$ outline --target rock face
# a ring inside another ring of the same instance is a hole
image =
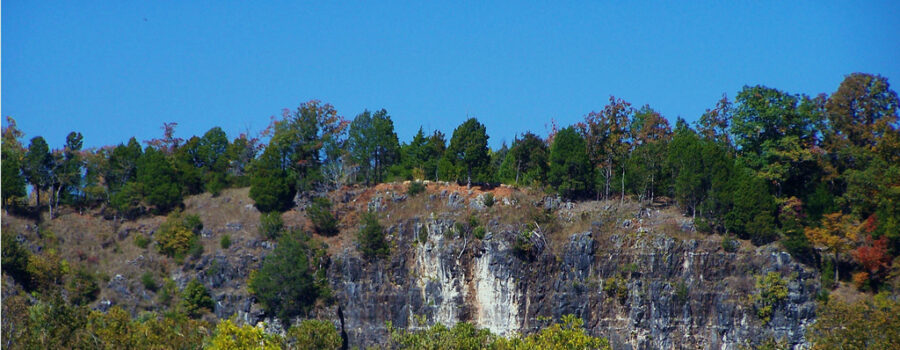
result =
[[[462,320],[503,335],[519,332],[532,332],[569,313],[581,317],[591,334],[607,337],[615,349],[661,349],[682,348],[733,349],[771,339],[786,341],[796,347],[805,347],[804,329],[814,318],[818,278],[814,271],[792,260],[788,254],[773,247],[746,249],[733,253],[725,252],[717,242],[710,240],[682,240],[654,233],[605,234],[601,232],[576,233],[556,244],[534,245],[529,255],[514,247],[523,227],[494,228],[481,240],[459,237],[451,220],[430,218],[408,220],[389,229],[394,251],[389,260],[366,261],[349,249],[334,257],[327,273],[336,299],[338,320],[350,346],[384,345],[387,339],[386,322],[390,321],[394,327],[417,329],[439,322],[450,326]],[[778,271],[788,283],[789,297],[778,304],[770,321],[764,324],[757,315],[752,296],[756,293],[755,276]]]

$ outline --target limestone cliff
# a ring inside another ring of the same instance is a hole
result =
[[[385,322],[390,321],[394,326],[416,328],[439,322],[446,324],[467,321],[500,334],[532,331],[566,314],[574,314],[582,318],[592,334],[608,337],[616,349],[718,348],[731,349],[769,339],[780,339],[799,347],[805,346],[804,329],[814,318],[818,278],[814,271],[792,260],[788,254],[773,247],[744,249],[737,252],[727,252],[714,240],[682,240],[662,233],[638,232],[627,234],[592,231],[572,234],[558,251],[539,244],[531,256],[524,256],[512,248],[524,228],[511,225],[489,233],[481,240],[456,237],[452,220],[414,218],[390,227],[395,252],[389,260],[365,261],[348,248],[334,258],[328,273],[342,314],[341,324],[351,346],[382,345],[387,337]],[[772,271],[780,272],[788,282],[789,297],[776,307],[772,320],[764,324],[757,315],[752,298],[755,292],[754,276]]]

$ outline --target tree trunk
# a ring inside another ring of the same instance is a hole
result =
[[[38,186],[34,186],[36,197],[37,202],[36,203],[36,207],[39,209],[41,205],[40,189]]]
[[[516,171],[517,169],[516,176],[515,184],[518,185],[519,179],[520,170],[521,166],[521,162],[517,162],[517,166]]]
[[[834,282],[835,284],[839,283],[839,261],[838,252],[836,251],[834,255],[834,263],[835,277]]]
[[[625,194],[624,190],[625,178],[626,171],[624,167],[623,166],[621,185],[621,203],[624,204],[624,200]]]
[[[471,169],[469,168],[467,168],[467,189],[470,189],[471,187]]]
[[[48,200],[49,213],[49,217],[52,221],[53,217],[53,199],[55,191],[54,192],[54,187],[52,184],[50,187],[50,196],[51,196]]]

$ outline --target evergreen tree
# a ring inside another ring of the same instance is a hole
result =
[[[154,207],[157,213],[164,213],[168,211],[181,203],[182,199],[182,190],[179,184],[176,171],[163,153],[152,147],[148,147],[138,161],[137,168],[136,182],[140,184],[140,188],[143,195],[144,202]]]
[[[133,136],[128,142],[127,145],[121,144],[114,148],[109,156],[109,164],[103,177],[104,177],[110,192],[114,193],[127,183],[135,178],[137,171],[137,163],[142,154],[142,148]]]
[[[267,213],[274,211],[282,212],[290,208],[293,204],[293,199],[296,192],[295,188],[292,184],[288,175],[287,166],[284,161],[285,155],[279,153],[280,148],[271,146],[266,148],[262,155],[253,163],[250,181],[251,186],[249,194],[250,198],[254,200],[256,208],[261,212]]]
[[[400,147],[393,123],[386,110],[382,109],[372,114],[367,110],[359,114],[350,124],[347,143],[351,161],[358,166],[359,172],[363,174],[366,185],[383,181],[386,171],[399,157]]]
[[[527,184],[543,183],[546,179],[548,170],[549,156],[549,151],[546,143],[540,137],[531,132],[527,132],[519,138],[517,137],[513,143],[503,163],[500,167],[501,171],[501,179],[507,182],[511,182],[517,184],[521,182]]]
[[[23,167],[25,177],[29,183],[33,186],[37,201],[37,206],[40,207],[41,203],[41,192],[50,186],[52,173],[51,169],[52,165],[52,157],[49,151],[49,147],[43,137],[38,136],[31,139],[28,149],[25,155]]]
[[[261,269],[251,277],[248,283],[248,288],[259,301],[268,314],[275,316],[285,322],[294,317],[301,315],[310,308],[319,296],[327,292],[327,285],[318,282],[315,276],[315,267],[322,262],[317,260],[325,253],[310,246],[309,237],[297,231],[291,231],[281,237],[273,252],[264,259]]]
[[[2,153],[2,160],[0,160],[0,164],[2,164],[2,174],[0,174],[0,178],[2,178],[2,204],[3,208],[8,208],[12,205],[17,203],[26,196],[25,178],[22,172],[23,160],[25,152],[21,144],[18,139],[24,134],[17,129],[15,120],[8,116],[6,125],[2,130],[2,146],[0,146],[0,153]]]
[[[485,127],[474,118],[470,118],[454,130],[449,146],[446,151],[444,156],[451,168],[447,169],[454,172],[453,176],[457,179],[466,178],[467,186],[471,186],[472,180],[483,182],[490,180],[490,159],[487,146],[488,137]]]
[[[368,259],[390,255],[390,246],[386,240],[383,226],[380,223],[376,214],[372,212],[368,212],[363,214],[360,220],[360,230],[357,236],[358,246],[359,251]]]
[[[586,194],[590,189],[592,185],[591,181],[592,177],[591,168],[586,151],[584,139],[572,126],[559,131],[555,136],[550,151],[548,183],[562,195],[572,197]]]

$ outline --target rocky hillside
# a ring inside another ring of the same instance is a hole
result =
[[[438,322],[448,324],[465,321],[500,334],[533,331],[569,313],[582,318],[591,334],[607,337],[617,349],[688,348],[736,348],[776,339],[795,345],[805,345],[804,328],[814,320],[819,281],[816,271],[797,262],[776,246],[755,247],[751,244],[693,232],[690,221],[663,203],[643,206],[633,202],[601,201],[573,203],[501,186],[488,192],[443,184],[430,184],[424,194],[408,196],[405,184],[383,184],[373,188],[346,188],[329,194],[339,221],[340,235],[318,238],[328,245],[327,279],[334,296],[332,303],[319,303],[309,316],[333,321],[351,347],[384,344],[388,320],[396,327],[419,329]],[[268,316],[247,290],[247,279],[276,244],[258,234],[259,215],[244,189],[227,190],[215,198],[207,194],[186,199],[184,212],[198,215],[205,225],[201,233],[202,251],[181,263],[159,254],[152,244],[142,247],[134,243],[137,236],[152,238],[165,218],[154,216],[127,222],[69,210],[54,219],[40,223],[3,214],[3,230],[17,232],[17,239],[34,252],[53,248],[63,259],[101,273],[100,292],[91,307],[103,311],[116,304],[135,314],[158,309],[158,291],[144,283],[148,272],[155,281],[170,279],[181,289],[195,277],[210,290],[216,306],[205,318],[234,318],[250,324],[265,322],[276,332],[280,323]],[[392,254],[385,258],[365,259],[357,252],[355,239],[360,211],[375,210],[387,232]],[[761,277],[772,273],[787,289],[786,296],[773,300],[758,297],[768,286]],[[309,228],[302,200],[296,208],[283,215],[287,227]],[[19,292],[20,286],[5,278],[3,296]],[[220,243],[227,234],[231,245]]]

